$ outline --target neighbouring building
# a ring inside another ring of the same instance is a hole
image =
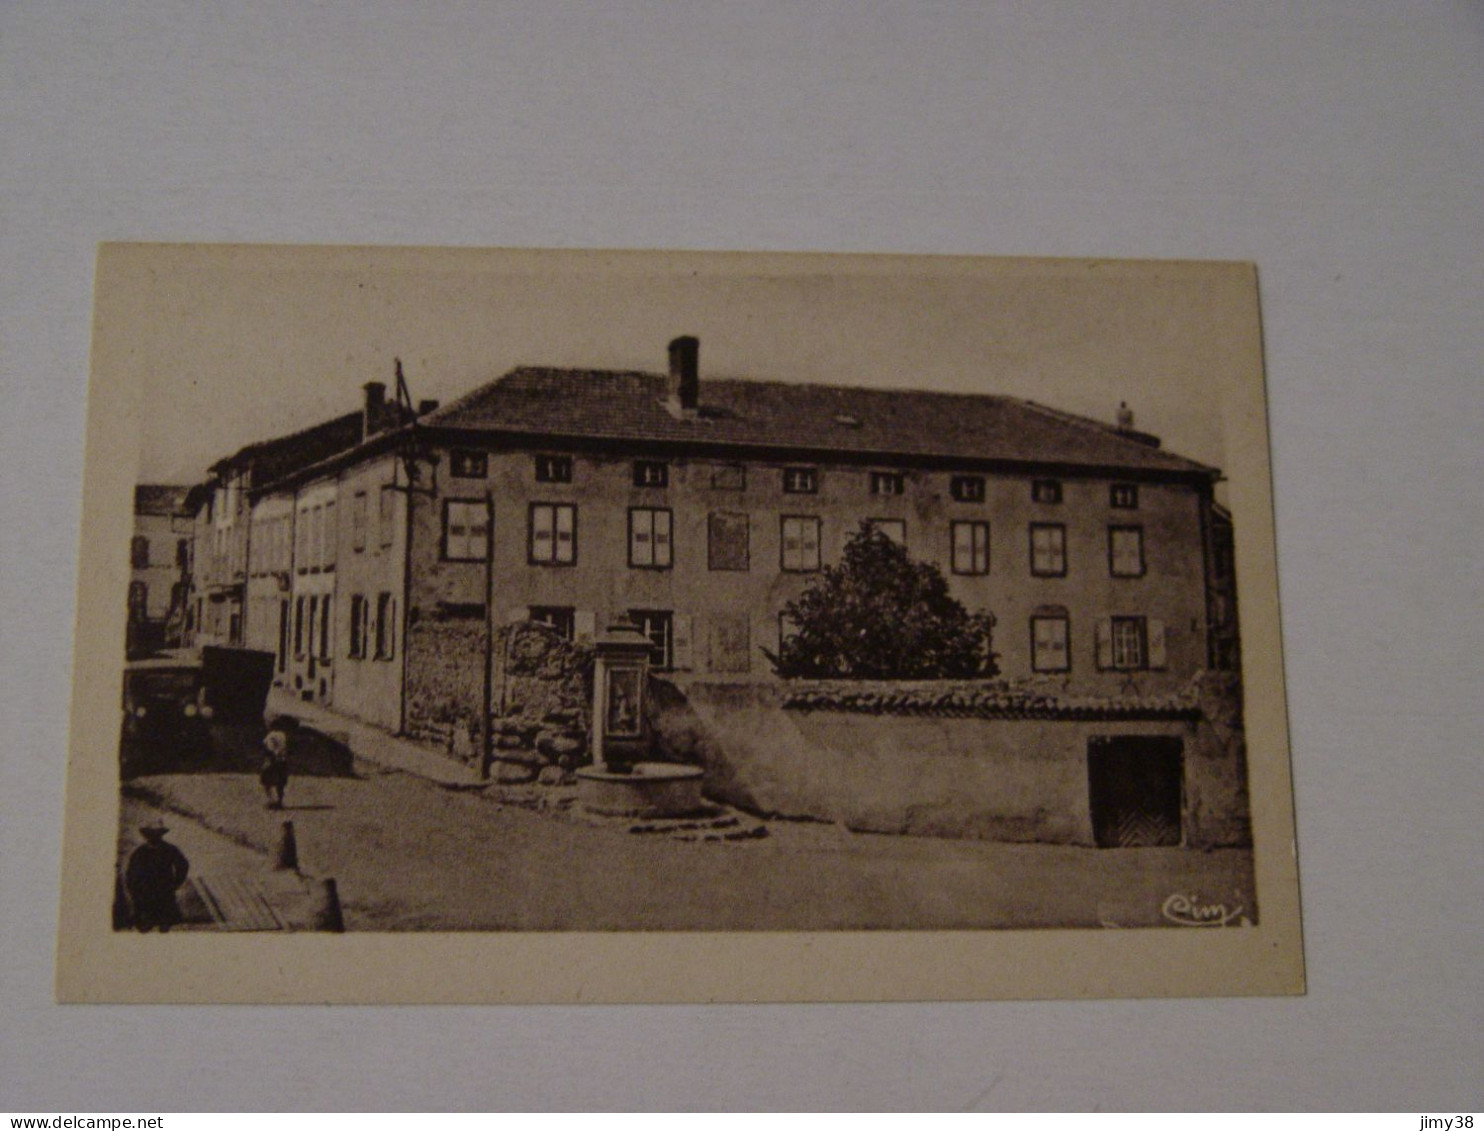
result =
[[[132,655],[180,644],[185,627],[192,564],[193,522],[187,506],[188,487],[142,483],[134,489],[134,525],[130,548],[131,572],[128,595],[127,650]]]
[[[244,645],[247,641],[245,617],[248,579],[254,553],[266,547],[251,544],[249,494],[255,489],[359,444],[367,434],[367,413],[363,410],[346,414],[301,431],[246,446],[211,466],[208,479],[190,489],[187,505],[192,518],[196,562],[192,581],[190,619],[192,626],[190,644]],[[379,416],[375,422],[378,427],[385,423]],[[390,412],[383,402],[381,412]]]

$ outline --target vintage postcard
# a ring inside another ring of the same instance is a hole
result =
[[[1299,993],[1303,979],[1256,271],[1250,264],[806,255],[106,244],[98,253],[57,994],[69,1002],[552,1002],[884,1000]]]

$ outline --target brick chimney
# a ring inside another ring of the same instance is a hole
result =
[[[683,411],[696,411],[699,401],[699,374],[698,370],[699,340],[692,336],[675,337],[669,344],[669,398],[672,406]]]
[[[385,421],[386,395],[386,385],[381,382],[372,381],[364,384],[363,431],[363,440],[380,431]]]

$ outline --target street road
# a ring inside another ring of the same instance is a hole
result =
[[[685,843],[665,836],[632,834],[626,821],[595,825],[501,804],[491,795],[449,789],[407,774],[357,762],[355,776],[294,777],[283,812],[268,810],[253,772],[204,772],[155,775],[130,783],[131,817],[146,808],[166,811],[174,828],[187,819],[233,843],[256,848],[265,871],[285,819],[294,821],[302,869],[337,880],[349,930],[681,930],[1147,926],[1162,924],[1161,907],[1172,894],[1253,914],[1251,854],[1238,850],[1138,849],[1108,850],[855,834],[834,826],[774,821],[763,840]]]

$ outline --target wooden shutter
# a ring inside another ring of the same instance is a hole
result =
[[[673,618],[672,626],[673,636],[672,644],[673,654],[673,667],[678,670],[689,670],[692,666],[692,640],[693,618],[686,614],[676,614]]]
[[[574,615],[574,638],[577,642],[592,643],[596,635],[596,616],[594,611],[588,610],[575,610]]]
[[[1097,621],[1095,628],[1096,652],[1096,666],[1101,670],[1111,669],[1113,664],[1112,624],[1111,619],[1104,618]]]
[[[1166,633],[1164,621],[1150,618],[1147,622],[1147,656],[1148,668],[1161,669],[1167,667]]]
[[[816,518],[804,518],[802,522],[800,533],[801,541],[801,568],[808,570],[817,570],[820,566],[820,521]]]

